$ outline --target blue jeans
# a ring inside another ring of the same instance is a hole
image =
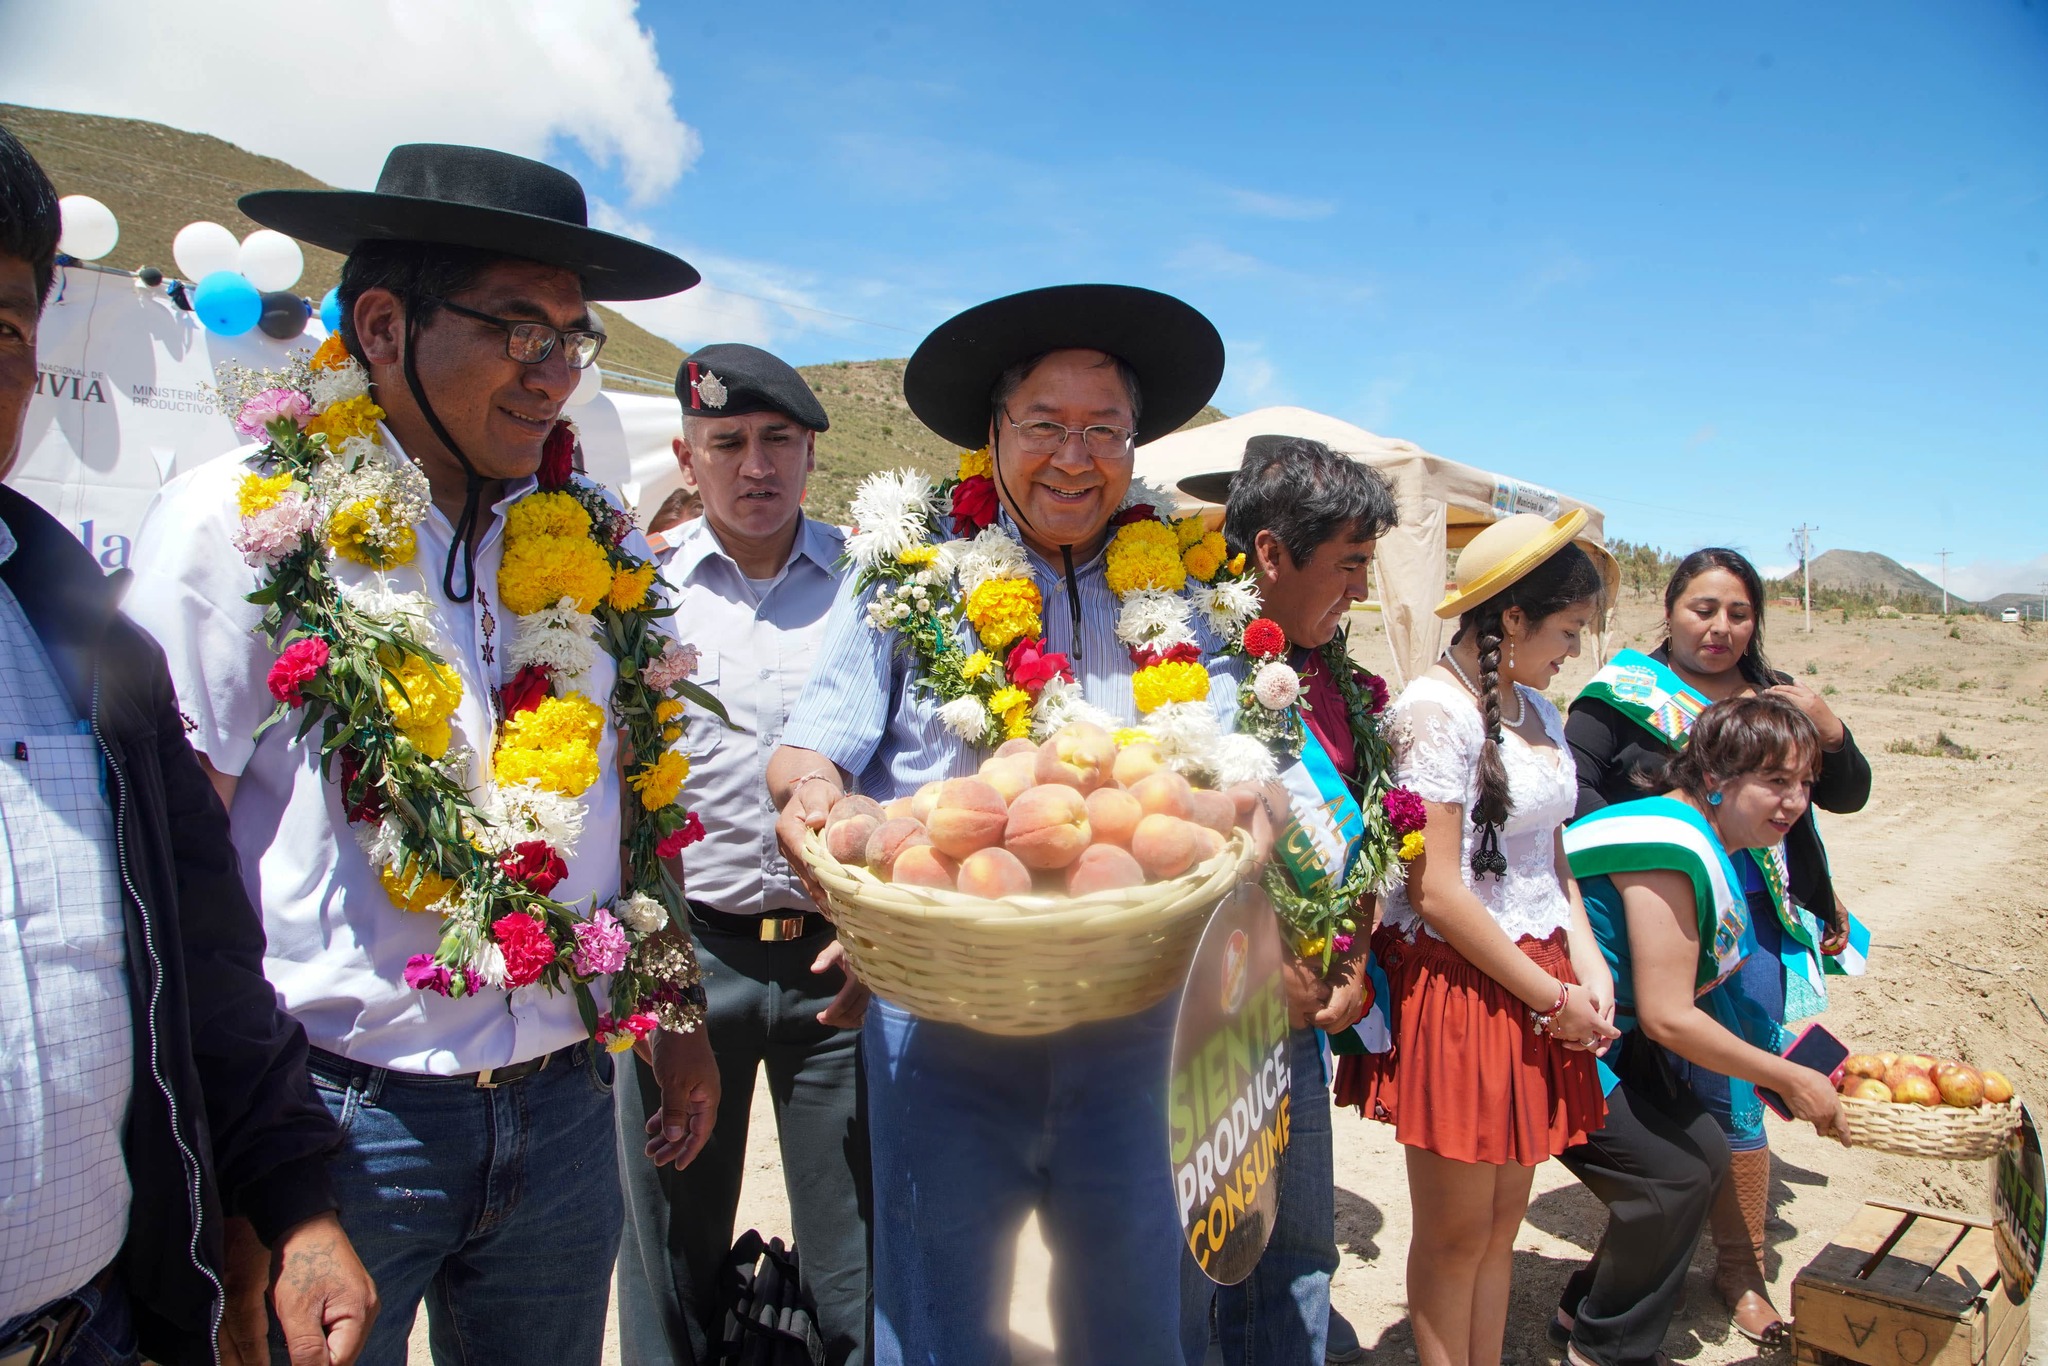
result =
[[[1205,1357],[1212,1320],[1225,1366],[1294,1363],[1323,1366],[1328,1328],[1331,1278],[1339,1262],[1334,1233],[1335,1204],[1330,1093],[1324,1074],[1319,1031],[1308,1028],[1291,1031],[1290,1138],[1281,1173],[1275,1224],[1266,1249],[1249,1277],[1235,1286],[1216,1286],[1199,1268],[1191,1255],[1183,1255],[1183,1346],[1188,1366],[1200,1366]]]
[[[87,1307],[88,1317],[69,1340],[55,1366],[138,1366],[141,1360],[127,1292],[119,1277],[115,1275],[104,1292],[88,1284],[74,1296]],[[7,1340],[43,1312],[40,1308],[0,1324],[0,1343]]]
[[[1139,1016],[1028,1038],[1006,1038],[924,1020],[879,999],[870,1004],[863,1031],[874,1186],[872,1360],[880,1366],[1005,1366],[1010,1360],[1007,1320],[1015,1238],[1029,1211],[1038,1211],[1052,1255],[1052,1310],[1061,1363],[1177,1366],[1181,1247],[1168,1159],[1165,1098],[1174,1001]]]
[[[431,1348],[437,1366],[483,1361],[538,1362],[553,1366],[595,1366],[601,1357],[611,1278],[623,1217],[614,1135],[613,1057],[585,1042],[534,1075],[486,1090],[465,1081],[361,1067],[318,1053],[308,1062],[315,1086],[345,1131],[345,1145],[329,1162],[344,1230],[377,1286],[381,1307],[360,1366],[405,1366],[408,1336],[422,1297],[427,1302]],[[272,1366],[289,1362],[273,1322]]]

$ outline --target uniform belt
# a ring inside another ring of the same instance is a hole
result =
[[[687,904],[691,919],[705,928],[747,939],[773,943],[798,940],[829,931],[832,923],[817,912],[784,911],[761,916],[738,916],[717,911],[691,900]]]
[[[54,1301],[37,1312],[31,1320],[0,1343],[0,1366],[42,1366],[59,1361],[75,1336],[92,1315],[80,1291]],[[110,1264],[88,1284],[104,1298],[113,1285],[114,1271]]]
[[[316,1047],[309,1048],[308,1067],[326,1078],[346,1085],[365,1081],[374,1073],[383,1072],[387,1079],[405,1083],[459,1085],[488,1090],[525,1079],[543,1071],[555,1060],[569,1061],[572,1050],[586,1046],[579,1043],[511,1065],[452,1075],[423,1074],[382,1068],[348,1059]]]

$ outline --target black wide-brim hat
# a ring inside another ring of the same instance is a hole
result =
[[[1011,295],[969,309],[937,327],[918,347],[905,369],[904,394],[910,408],[932,431],[966,450],[986,445],[994,388],[1002,373],[1013,364],[1056,350],[1090,348],[1119,358],[1137,374],[1142,398],[1135,440],[1142,443],[1174,431],[1199,412],[1217,390],[1226,360],[1222,339],[1209,319],[1187,303],[1164,293],[1131,286],[1084,284],[1049,287]]]
[[[1285,453],[1288,445],[1299,439],[1279,434],[1261,434],[1248,437],[1239,469],[1190,475],[1178,480],[1176,486],[1179,491],[1202,502],[1220,505],[1227,504],[1237,474],[1246,470],[1256,469]]]
[[[701,281],[699,272],[675,255],[637,240],[589,227],[585,194],[576,178],[543,163],[499,151],[459,145],[404,144],[389,152],[374,192],[338,190],[269,190],[242,195],[238,206],[251,220],[297,239],[346,254],[367,241],[409,241],[474,248],[570,270],[582,277],[586,298],[600,301],[656,298],[686,290]]]

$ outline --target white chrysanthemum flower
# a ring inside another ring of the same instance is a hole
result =
[[[477,806],[486,825],[472,832],[479,846],[494,854],[506,852],[520,842],[537,839],[544,841],[566,860],[572,856],[582,835],[585,813],[583,803],[530,782],[489,788]]]
[[[507,658],[515,670],[532,665],[553,669],[558,686],[565,691],[586,691],[582,679],[597,662],[597,648],[594,638],[598,628],[596,617],[577,610],[574,598],[564,597],[554,606],[514,618]]]
[[[963,600],[982,584],[994,579],[1028,577],[1030,573],[1029,560],[1020,542],[1010,533],[999,526],[991,526],[982,531],[958,553],[956,570],[960,594]]]
[[[881,471],[863,481],[852,500],[851,517],[856,533],[846,542],[846,552],[852,564],[869,570],[927,539],[933,487],[928,475],[915,470]]]
[[[1210,757],[1209,767],[1219,786],[1226,787],[1242,782],[1264,782],[1277,777],[1279,770],[1277,761],[1268,747],[1255,737],[1243,734],[1225,734],[1218,739]]]
[[[614,912],[617,918],[637,933],[646,934],[656,933],[668,925],[668,913],[661,901],[637,891],[617,902]]]
[[[1080,685],[1056,676],[1045,683],[1033,708],[1032,734],[1041,739],[1071,723],[1084,722],[1108,731],[1120,728],[1120,721],[1104,710],[1087,701]]]
[[[1199,771],[1205,766],[1221,732],[1214,712],[1207,702],[1178,702],[1165,704],[1146,715],[1147,726],[1154,732],[1163,758],[1177,771]]]
[[[1182,594],[1142,588],[1123,597],[1115,630],[1118,640],[1132,648],[1149,648],[1163,652],[1177,645],[1195,642],[1195,637],[1190,625],[1190,608]]]
[[[1197,587],[1190,595],[1195,606],[1215,634],[1226,639],[1233,638],[1241,631],[1245,623],[1258,613],[1260,605],[1259,595],[1249,580],[1236,580]]]
[[[977,696],[966,695],[950,701],[941,706],[938,713],[940,721],[953,734],[964,741],[977,741],[985,734],[990,718],[987,707]]]
[[[465,966],[476,973],[483,985],[493,988],[502,988],[506,982],[506,965],[502,951],[494,941],[484,940],[473,949]]]
[[[1118,507],[1119,511],[1141,504],[1151,505],[1161,516],[1169,516],[1176,505],[1176,499],[1170,494],[1140,477],[1133,477],[1125,494]]]
[[[308,397],[316,410],[323,412],[335,403],[369,395],[370,383],[366,369],[352,359],[337,369],[312,372],[307,388]]]
[[[1261,665],[1252,678],[1252,692],[1261,706],[1270,711],[1280,711],[1292,705],[1300,695],[1301,685],[1298,673],[1284,661],[1275,659]]]
[[[403,828],[396,818],[388,815],[378,822],[361,821],[349,823],[349,830],[375,871],[392,866],[403,851]]]
[[[950,581],[957,571],[961,557],[967,552],[969,541],[952,539],[939,543],[934,549],[934,559],[923,573],[931,576],[929,581],[935,585]]]
[[[375,625],[424,643],[431,633],[431,607],[424,594],[394,588],[386,575],[374,574],[353,582],[337,581],[339,595],[357,613]]]

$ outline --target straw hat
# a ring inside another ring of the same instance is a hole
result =
[[[1459,556],[1454,589],[1434,611],[1439,618],[1454,619],[1474,604],[1482,603],[1532,572],[1573,540],[1589,520],[1584,509],[1574,509],[1553,522],[1533,513],[1516,514],[1489,525],[1467,544]]]

